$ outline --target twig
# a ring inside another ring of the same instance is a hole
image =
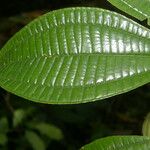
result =
[[[10,93],[7,92],[5,96],[4,95],[4,99],[6,104],[7,109],[13,114],[14,113],[14,109],[10,103]]]

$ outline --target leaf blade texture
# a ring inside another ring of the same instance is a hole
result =
[[[150,78],[150,63],[149,59],[150,55],[150,30],[123,16],[113,12],[101,9],[93,8],[69,8],[67,9],[57,10],[40,17],[25,27],[12,38],[3,48],[0,53],[0,86],[9,91],[17,95],[36,102],[55,104],[65,104],[84,103],[106,98],[132,90],[149,82]]]
[[[108,137],[96,140],[93,142],[82,147],[81,150],[150,150],[150,139],[149,137],[135,136],[111,136],[113,137]]]
[[[109,2],[118,8],[132,16],[142,21],[146,19],[148,19],[148,25],[150,25],[150,1],[148,0],[133,0],[135,1],[131,0],[108,0]]]

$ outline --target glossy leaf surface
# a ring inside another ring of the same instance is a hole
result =
[[[150,139],[149,137],[135,136],[116,136],[112,137],[109,137],[100,139],[93,142],[89,144],[88,144],[81,148],[81,150],[150,150]]]
[[[109,2],[115,6],[123,11],[124,11],[132,16],[133,16],[142,21],[146,19],[148,19],[148,23],[150,26],[150,0],[108,0]]]
[[[150,31],[144,27],[123,16],[116,13],[101,9],[93,8],[69,8],[51,12],[37,19],[28,25],[14,36],[4,47],[1,51],[0,56],[0,86],[9,91],[30,100],[44,103],[65,104],[89,102],[105,98],[129,91],[147,83],[150,81]]]

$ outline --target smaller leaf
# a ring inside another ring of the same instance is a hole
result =
[[[143,135],[146,136],[150,136],[150,114],[149,112],[145,119],[143,124],[142,131]]]
[[[0,145],[4,145],[3,146],[7,143],[8,140],[6,134],[1,134],[0,132]]]
[[[38,123],[39,124],[35,124],[33,127],[33,128],[38,130],[41,134],[45,135],[51,139],[56,140],[61,140],[63,137],[62,131],[57,127],[51,124],[45,123]]]
[[[110,3],[123,11],[136,18],[142,21],[146,19],[148,19],[148,23],[150,26],[150,19],[149,21],[150,15],[150,1],[148,0],[108,0]]]
[[[139,136],[111,136],[113,137],[108,137],[100,139],[97,140],[91,143],[86,145],[81,148],[83,150],[150,150],[150,139],[149,137]]]
[[[150,18],[148,18],[148,24],[150,27]]]
[[[46,150],[46,149],[45,145],[43,141],[35,132],[31,131],[26,131],[25,134],[25,136],[28,141],[31,145],[33,149],[34,150]]]
[[[19,125],[25,117],[26,115],[24,110],[23,109],[19,109],[14,112],[13,125],[15,127]]]

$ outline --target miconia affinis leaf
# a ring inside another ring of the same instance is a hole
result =
[[[0,53],[0,86],[9,91],[15,94],[30,100],[43,103],[63,104],[80,103],[89,102],[105,98],[129,91],[147,83],[150,81],[150,30],[123,16],[113,12],[96,8],[68,8],[51,12],[38,18],[25,27],[12,38],[7,43],[2,49]]]
[[[113,137],[108,137],[96,140],[93,142],[82,147],[81,150],[150,150],[150,139],[149,137],[139,136],[111,136]]]
[[[148,24],[150,25],[150,0],[108,0],[109,2],[121,10],[138,19],[142,21],[146,19],[148,20]]]

